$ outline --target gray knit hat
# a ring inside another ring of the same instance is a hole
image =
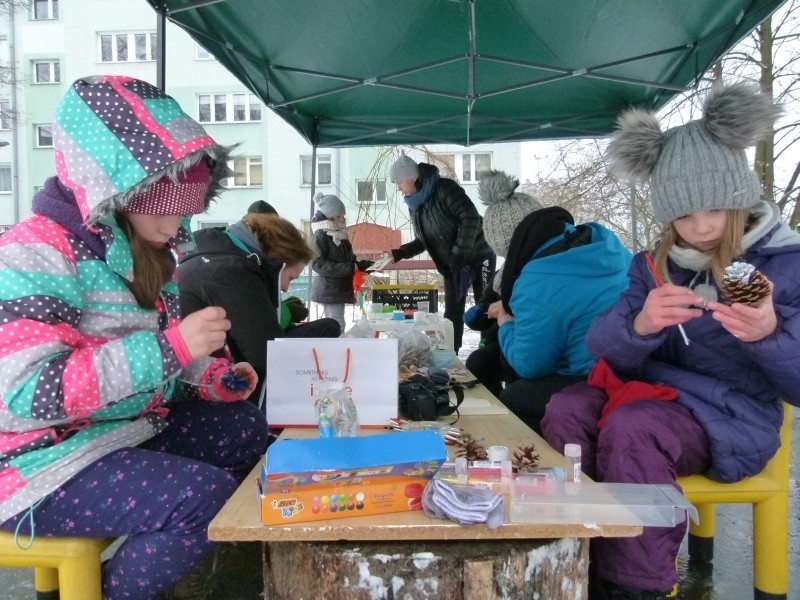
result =
[[[622,114],[618,121],[618,128],[607,150],[611,172],[620,179],[632,183],[649,182],[650,196],[654,217],[663,225],[692,212],[722,209],[751,208],[760,202],[762,191],[759,181],[748,163],[745,149],[772,135],[773,126],[781,111],[768,96],[761,93],[756,85],[739,83],[714,89],[705,101],[702,118],[674,128],[662,133],[655,115],[639,109],[631,109]]]
[[[338,215],[345,215],[346,211],[344,203],[334,194],[324,195],[318,191],[314,198],[314,200],[320,212],[329,219]]]
[[[516,226],[529,214],[544,207],[537,200],[528,194],[515,191],[519,184],[518,180],[501,171],[493,170],[483,175],[479,185],[479,198],[487,207],[483,219],[483,228],[485,239],[497,256],[503,257],[507,255],[509,245]]]
[[[402,149],[400,155],[390,168],[389,173],[390,181],[394,183],[399,180],[416,180],[419,176],[419,171],[417,163],[403,152]]]

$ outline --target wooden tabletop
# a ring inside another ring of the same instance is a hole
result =
[[[448,520],[429,519],[422,511],[416,511],[334,519],[277,526],[266,526],[261,523],[259,510],[260,502],[257,485],[261,464],[252,472],[209,525],[209,539],[216,541],[329,541],[349,540],[358,541],[453,540],[547,539],[570,537],[627,537],[639,535],[643,529],[637,526],[614,526],[506,523],[493,530],[481,525],[465,527]],[[511,452],[522,444],[534,443],[541,458],[541,466],[564,466],[564,457],[510,412],[501,414],[461,416],[456,424],[486,445],[506,445]],[[319,434],[314,428],[287,428],[282,432],[281,438],[302,438],[315,437]],[[468,396],[482,398],[502,407],[496,398],[481,385],[467,391]],[[399,435],[391,431],[367,430],[363,434],[383,433]],[[448,445],[448,451],[453,458],[453,448]],[[453,416],[441,420],[451,422]],[[505,507],[508,516],[508,501]]]

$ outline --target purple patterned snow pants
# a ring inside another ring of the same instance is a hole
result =
[[[169,425],[161,434],[137,447],[115,451],[92,464],[42,501],[34,510],[35,536],[112,537],[128,536],[111,559],[103,566],[103,596],[108,599],[144,600],[154,598],[169,588],[217,546],[207,539],[207,525],[266,451],[267,443],[267,426],[262,412],[251,402],[219,403],[197,401],[172,404],[170,408]],[[19,520],[23,521],[19,531],[24,544],[30,532],[27,510],[0,525],[3,530],[13,532]]]
[[[706,434],[687,409],[676,402],[640,400],[619,407],[608,416],[601,431],[596,427],[606,397],[604,392],[585,383],[577,383],[552,396],[542,422],[543,437],[557,450],[562,451],[565,443],[579,443],[582,448],[582,470],[596,481],[624,483],[676,484],[676,477],[705,471],[709,465],[708,442]],[[687,528],[685,521],[674,528],[647,527],[641,536],[633,538],[594,538],[591,543],[592,574],[621,585],[644,590],[669,591],[677,581],[675,559]]]

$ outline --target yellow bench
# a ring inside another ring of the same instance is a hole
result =
[[[34,568],[35,576],[35,588],[40,597],[49,595],[64,600],[102,600],[101,573],[101,554],[115,540],[111,539],[81,538],[54,538],[37,536],[28,550],[18,548],[11,533],[0,532],[0,567]],[[21,543],[27,543],[27,536],[22,536]]]
[[[713,558],[713,541],[715,525],[715,503],[752,503],[754,596],[756,600],[775,600],[787,598],[789,578],[788,569],[788,495],[791,437],[791,407],[785,403],[780,448],[761,473],[736,483],[726,484],[715,482],[701,475],[695,475],[678,478],[678,484],[682,487],[684,495],[698,510],[699,524],[690,523],[689,540],[689,553],[691,561],[710,562]]]

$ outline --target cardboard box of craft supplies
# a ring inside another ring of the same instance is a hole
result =
[[[425,486],[447,457],[442,437],[438,433],[430,431],[392,433],[350,438],[318,438],[299,440],[278,440],[269,448],[259,482],[261,502],[260,509],[262,523],[270,525],[397,512],[421,509],[421,497]]]

